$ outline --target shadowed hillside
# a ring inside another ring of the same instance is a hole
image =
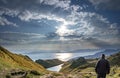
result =
[[[35,61],[37,63],[45,67],[46,68],[47,68],[59,65],[63,63],[64,62],[58,59],[54,59],[44,60],[39,59]]]

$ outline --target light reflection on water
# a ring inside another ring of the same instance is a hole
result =
[[[29,54],[31,53],[27,54],[25,54],[23,55],[28,55],[31,59],[35,61],[36,60],[41,59],[45,59],[43,60],[48,59],[55,59],[56,58],[63,61],[66,61],[73,58],[78,57],[84,56],[91,55],[95,54],[97,52],[77,52],[75,53],[35,53]],[[57,71],[58,72],[61,68],[62,64],[57,66],[55,66],[47,69],[53,71]]]
[[[35,61],[36,60],[41,59],[45,59],[43,60],[48,59],[55,59],[55,58],[59,59],[63,61],[66,61],[72,58],[84,56],[91,55],[95,54],[97,52],[78,52],[74,53],[36,53],[32,54],[34,53],[30,54],[32,53],[27,54],[27,53],[23,55],[28,55],[31,59]]]
[[[72,58],[72,53],[57,53],[56,52],[55,57],[63,61],[67,61],[71,56]]]
[[[60,65],[48,68],[47,70],[59,72],[62,67],[63,64],[60,64]]]

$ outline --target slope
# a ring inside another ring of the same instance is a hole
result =
[[[12,69],[17,68],[27,70],[36,70],[40,72],[45,72],[46,71],[44,67],[34,62],[27,56],[25,56],[20,54],[16,54],[12,53],[6,49],[0,46],[0,70],[5,69],[5,68],[8,69]]]
[[[96,63],[98,59],[84,59],[84,61],[79,61],[82,59],[77,58],[79,59],[75,59],[65,62],[64,65],[63,65],[61,70],[60,71],[60,72],[65,73],[67,73],[75,75],[82,75],[83,77],[81,78],[96,78],[95,68],[94,68]],[[111,67],[111,71],[109,75],[107,75],[107,78],[119,78],[120,76],[120,70],[119,72],[120,68],[120,52],[117,53],[112,55],[110,55],[107,59],[109,60]],[[75,65],[78,64],[77,66]]]

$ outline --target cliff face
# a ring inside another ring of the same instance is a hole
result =
[[[0,46],[0,70],[4,69],[5,68],[9,69],[13,69],[17,68],[27,70],[35,70],[41,72],[42,72],[46,71],[44,67],[34,62],[27,56],[22,55],[20,54],[16,54],[12,53],[6,49]]]

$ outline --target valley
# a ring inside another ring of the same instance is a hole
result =
[[[90,58],[88,59],[84,57],[80,57],[74,58],[64,62],[57,59],[43,60],[39,59],[39,64],[35,62],[27,56],[19,54],[15,54],[2,47],[0,47],[0,77],[5,78],[96,78],[96,74],[94,69],[95,65],[98,60],[98,58]],[[120,76],[120,65],[119,61],[120,57],[120,52],[117,52],[115,53],[108,56],[107,57],[107,58],[110,62],[111,68],[110,74],[106,76],[108,77],[106,78],[119,78]],[[59,72],[47,70],[46,68],[47,68],[51,67],[62,64],[63,64]],[[49,67],[46,67],[47,66]]]

